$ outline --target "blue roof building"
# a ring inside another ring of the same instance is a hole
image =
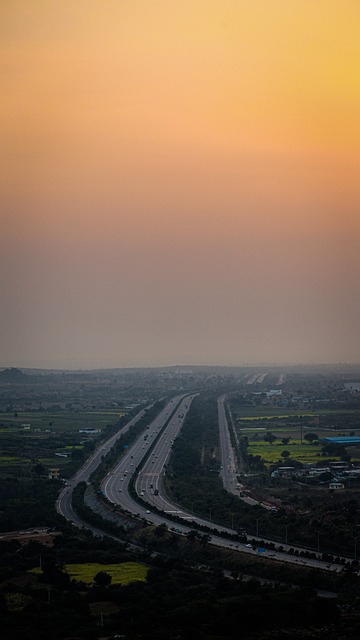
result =
[[[342,437],[331,437],[321,438],[321,441],[330,443],[339,444],[346,446],[355,445],[360,445],[360,437],[358,436],[344,436]]]

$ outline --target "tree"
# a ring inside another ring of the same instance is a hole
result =
[[[7,614],[8,612],[7,606],[7,602],[5,597],[1,592],[0,597],[0,614],[3,615]]]
[[[345,446],[339,443],[329,442],[322,447],[322,453],[323,455],[332,456],[338,456],[340,457],[346,455],[346,451]]]
[[[70,583],[70,578],[64,569],[65,568],[61,565],[56,564],[52,557],[43,562],[42,573],[40,578],[41,582],[44,582],[48,584],[55,585],[58,587],[67,587]]]
[[[157,537],[162,537],[166,534],[167,530],[167,526],[164,522],[156,527],[154,531],[154,535]]]
[[[291,437],[284,437],[281,439],[281,443],[284,445],[285,445],[289,444],[290,438]]]
[[[288,450],[285,450],[281,453],[281,457],[285,459],[288,459],[290,456],[291,455],[289,451]]]
[[[82,450],[78,449],[73,449],[71,453],[71,457],[73,461],[83,460],[84,456],[84,454]]]
[[[316,433],[310,433],[312,432],[305,434],[304,439],[311,443],[316,442],[318,441],[319,437]]]
[[[196,542],[194,541],[198,540],[198,535],[199,535],[197,531],[195,530],[191,530],[189,531],[188,531],[186,535],[187,535],[187,539],[191,542]]]
[[[270,431],[268,431],[264,436],[264,441],[267,442],[272,445],[275,441],[278,438]]]
[[[112,576],[108,573],[104,571],[99,571],[94,577],[94,583],[99,586],[106,587],[110,586],[110,585],[112,581]]]
[[[321,482],[325,483],[330,482],[333,478],[333,474],[332,476],[331,472],[322,472],[318,477],[319,482]]]
[[[47,474],[47,472],[46,467],[41,463],[37,463],[33,468],[34,473],[39,476],[43,476]]]

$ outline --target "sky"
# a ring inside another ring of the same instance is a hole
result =
[[[360,2],[356,0],[156,0],[3,0],[0,5],[0,186],[1,211],[0,256],[0,366],[78,369],[180,365],[219,365],[360,362]]]

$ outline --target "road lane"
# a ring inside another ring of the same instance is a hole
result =
[[[105,495],[113,504],[117,504],[130,513],[137,514],[150,519],[147,512],[151,506],[155,506],[160,510],[173,509],[173,505],[164,494],[162,487],[162,478],[166,462],[170,454],[171,446],[181,427],[191,403],[193,397],[180,396],[171,400],[153,422],[149,424],[145,432],[128,450],[102,482],[101,487]],[[148,504],[145,508],[129,495],[129,483],[133,476],[135,481],[135,490],[140,499],[147,500]],[[159,522],[159,516],[154,514],[155,518],[155,522]]]
[[[164,523],[169,527],[185,534],[194,528],[192,521],[216,530],[217,534],[211,534],[211,543],[219,547],[232,549],[260,557],[266,557],[290,563],[338,572],[343,570],[343,565],[331,565],[318,560],[303,558],[272,550],[259,553],[258,549],[228,540],[217,533],[225,532],[234,534],[233,530],[194,516],[169,500],[163,491],[162,478],[166,462],[170,453],[172,441],[178,435],[194,395],[190,397],[179,396],[170,401],[166,406],[126,452],[117,465],[107,475],[101,485],[106,496],[112,502],[119,505],[130,513],[136,514],[157,525]],[[90,525],[77,516],[72,507],[71,498],[73,490],[79,482],[88,481],[91,474],[101,461],[101,457],[110,450],[116,440],[144,415],[143,410],[122,429],[94,452],[59,495],[57,502],[57,511],[80,528],[85,527],[97,535],[104,536],[104,531]],[[138,495],[146,502],[145,507],[132,499],[128,491],[129,481],[139,466],[139,472],[135,484]],[[172,514],[181,517],[184,523],[176,523],[166,516]],[[151,511],[152,506],[156,507],[161,513]],[[151,449],[149,457],[141,464]],[[225,411],[220,414],[226,418]],[[307,550],[298,548],[299,552]],[[272,540],[264,543],[271,544]]]
[[[103,456],[107,454],[121,436],[125,433],[144,416],[146,410],[142,410],[123,427],[106,441],[101,443],[72,478],[68,482],[66,486],[60,492],[56,502],[56,508],[57,512],[68,520],[72,522],[77,526],[81,528],[85,526],[94,530],[94,528],[89,527],[84,521],[77,516],[72,507],[72,494],[75,487],[81,482],[88,482],[91,475],[101,462]]]

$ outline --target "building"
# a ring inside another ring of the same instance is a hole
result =
[[[329,443],[338,444],[346,446],[356,445],[360,445],[360,437],[358,436],[342,436],[338,437],[331,437],[321,438],[320,442],[325,443]]]
[[[48,471],[48,475],[49,479],[59,479],[60,475],[60,469],[58,468],[50,468]]]
[[[329,485],[329,489],[335,490],[344,489],[344,484],[338,481],[334,480],[332,481],[331,481]]]

